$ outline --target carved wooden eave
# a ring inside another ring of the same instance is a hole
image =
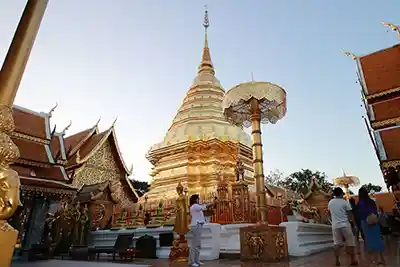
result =
[[[28,185],[22,184],[21,186],[21,190],[23,191],[27,191],[43,193],[59,194],[64,195],[75,195],[76,191],[76,188],[71,185],[67,184],[63,182],[53,180],[34,177],[30,177],[20,176],[21,181],[24,182],[24,180],[29,183],[29,182],[33,182],[33,183],[37,182],[40,185],[44,185],[46,186]]]
[[[371,125],[374,130],[382,129],[383,128],[387,128],[393,126],[400,125],[400,117],[395,117],[397,118],[392,118],[384,120],[379,121],[375,121],[371,123]]]
[[[331,195],[331,193],[326,191],[326,189],[321,186],[315,178],[312,178],[310,185],[308,187],[308,191],[305,195],[304,193],[303,199],[307,200],[307,199],[311,197],[314,192],[319,192],[323,195],[327,197],[330,197]]]
[[[388,168],[392,167],[396,168],[396,167],[400,166],[400,159],[398,160],[383,161],[381,164],[381,167],[384,168]]]
[[[110,137],[112,138],[114,146],[117,152],[119,163],[123,166],[124,172],[129,176],[132,172],[132,168],[128,169],[123,158],[118,145],[114,127],[113,125],[104,135],[102,138],[91,151],[87,155],[82,158],[80,158],[79,150],[77,151],[76,156],[76,161],[78,165],[83,164],[95,154],[109,138]]]

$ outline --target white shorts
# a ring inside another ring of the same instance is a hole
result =
[[[333,235],[334,246],[341,246],[345,245],[348,247],[354,247],[356,246],[355,241],[355,237],[352,230],[351,226],[349,224],[349,226],[338,228],[332,229]]]

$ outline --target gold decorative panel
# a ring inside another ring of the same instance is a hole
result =
[[[76,172],[73,181],[73,186],[79,188],[84,185],[88,185],[100,183],[107,181],[111,181],[111,189],[115,197],[122,206],[125,207],[133,204],[133,202],[127,194],[123,189],[123,182],[125,182],[125,171],[119,167],[115,159],[110,143],[107,140]]]

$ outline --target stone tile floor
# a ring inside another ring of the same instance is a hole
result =
[[[278,267],[327,267],[334,266],[334,259],[332,251],[328,251],[306,257],[294,258],[286,262],[273,263],[249,262],[244,263],[237,260],[222,260],[205,262],[205,267],[259,267],[263,266]],[[115,263],[103,261],[97,262],[84,262],[53,260],[37,262],[24,262],[12,264],[12,267],[65,267],[69,266],[90,267],[114,267],[127,265],[133,267],[143,267],[147,266],[156,267],[186,267],[188,263],[174,263],[170,264],[167,260],[146,260],[138,259],[131,262],[127,262]],[[385,250],[386,260],[386,266],[391,267],[400,266],[400,243],[394,242]],[[372,262],[368,255],[362,251],[360,255],[358,255],[360,264],[358,265],[361,267],[378,266]],[[348,266],[347,257],[343,253],[342,266]]]

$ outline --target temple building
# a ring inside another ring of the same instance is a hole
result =
[[[28,248],[33,244],[41,243],[44,222],[49,212],[53,213],[62,199],[71,199],[85,186],[100,187],[104,191],[103,184],[107,182],[107,187],[113,196],[113,203],[128,206],[136,202],[138,197],[128,177],[132,171],[127,169],[118,148],[114,126],[114,123],[107,131],[99,132],[97,123],[91,128],[68,137],[64,137],[70,125],[60,132],[56,132],[56,126],[51,128],[50,120],[54,107],[49,113],[37,112],[18,106],[13,106],[13,113],[16,130],[12,135],[12,139],[19,149],[20,157],[11,167],[18,172],[21,183],[21,199],[22,205],[9,221],[19,232],[19,247]]]
[[[367,113],[366,124],[369,129],[371,139],[382,169],[388,189],[399,190],[398,185],[400,178],[400,44],[360,57],[353,57],[357,62],[359,81],[361,88],[363,98]]]
[[[242,161],[245,171],[244,176],[249,185],[254,184],[252,162],[251,137],[242,129],[227,122],[223,114],[222,103],[225,92],[215,74],[208,43],[207,32],[209,24],[207,11],[204,24],[205,32],[205,39],[201,62],[198,68],[198,72],[172,122],[165,136],[163,141],[152,146],[147,154],[147,158],[154,166],[150,174],[152,176],[150,190],[146,195],[149,200],[155,201],[159,199],[175,197],[175,189],[179,181],[191,193],[200,193],[203,199],[211,197],[216,191],[219,182],[222,178],[229,182],[234,182],[236,178],[235,167],[238,160]]]

